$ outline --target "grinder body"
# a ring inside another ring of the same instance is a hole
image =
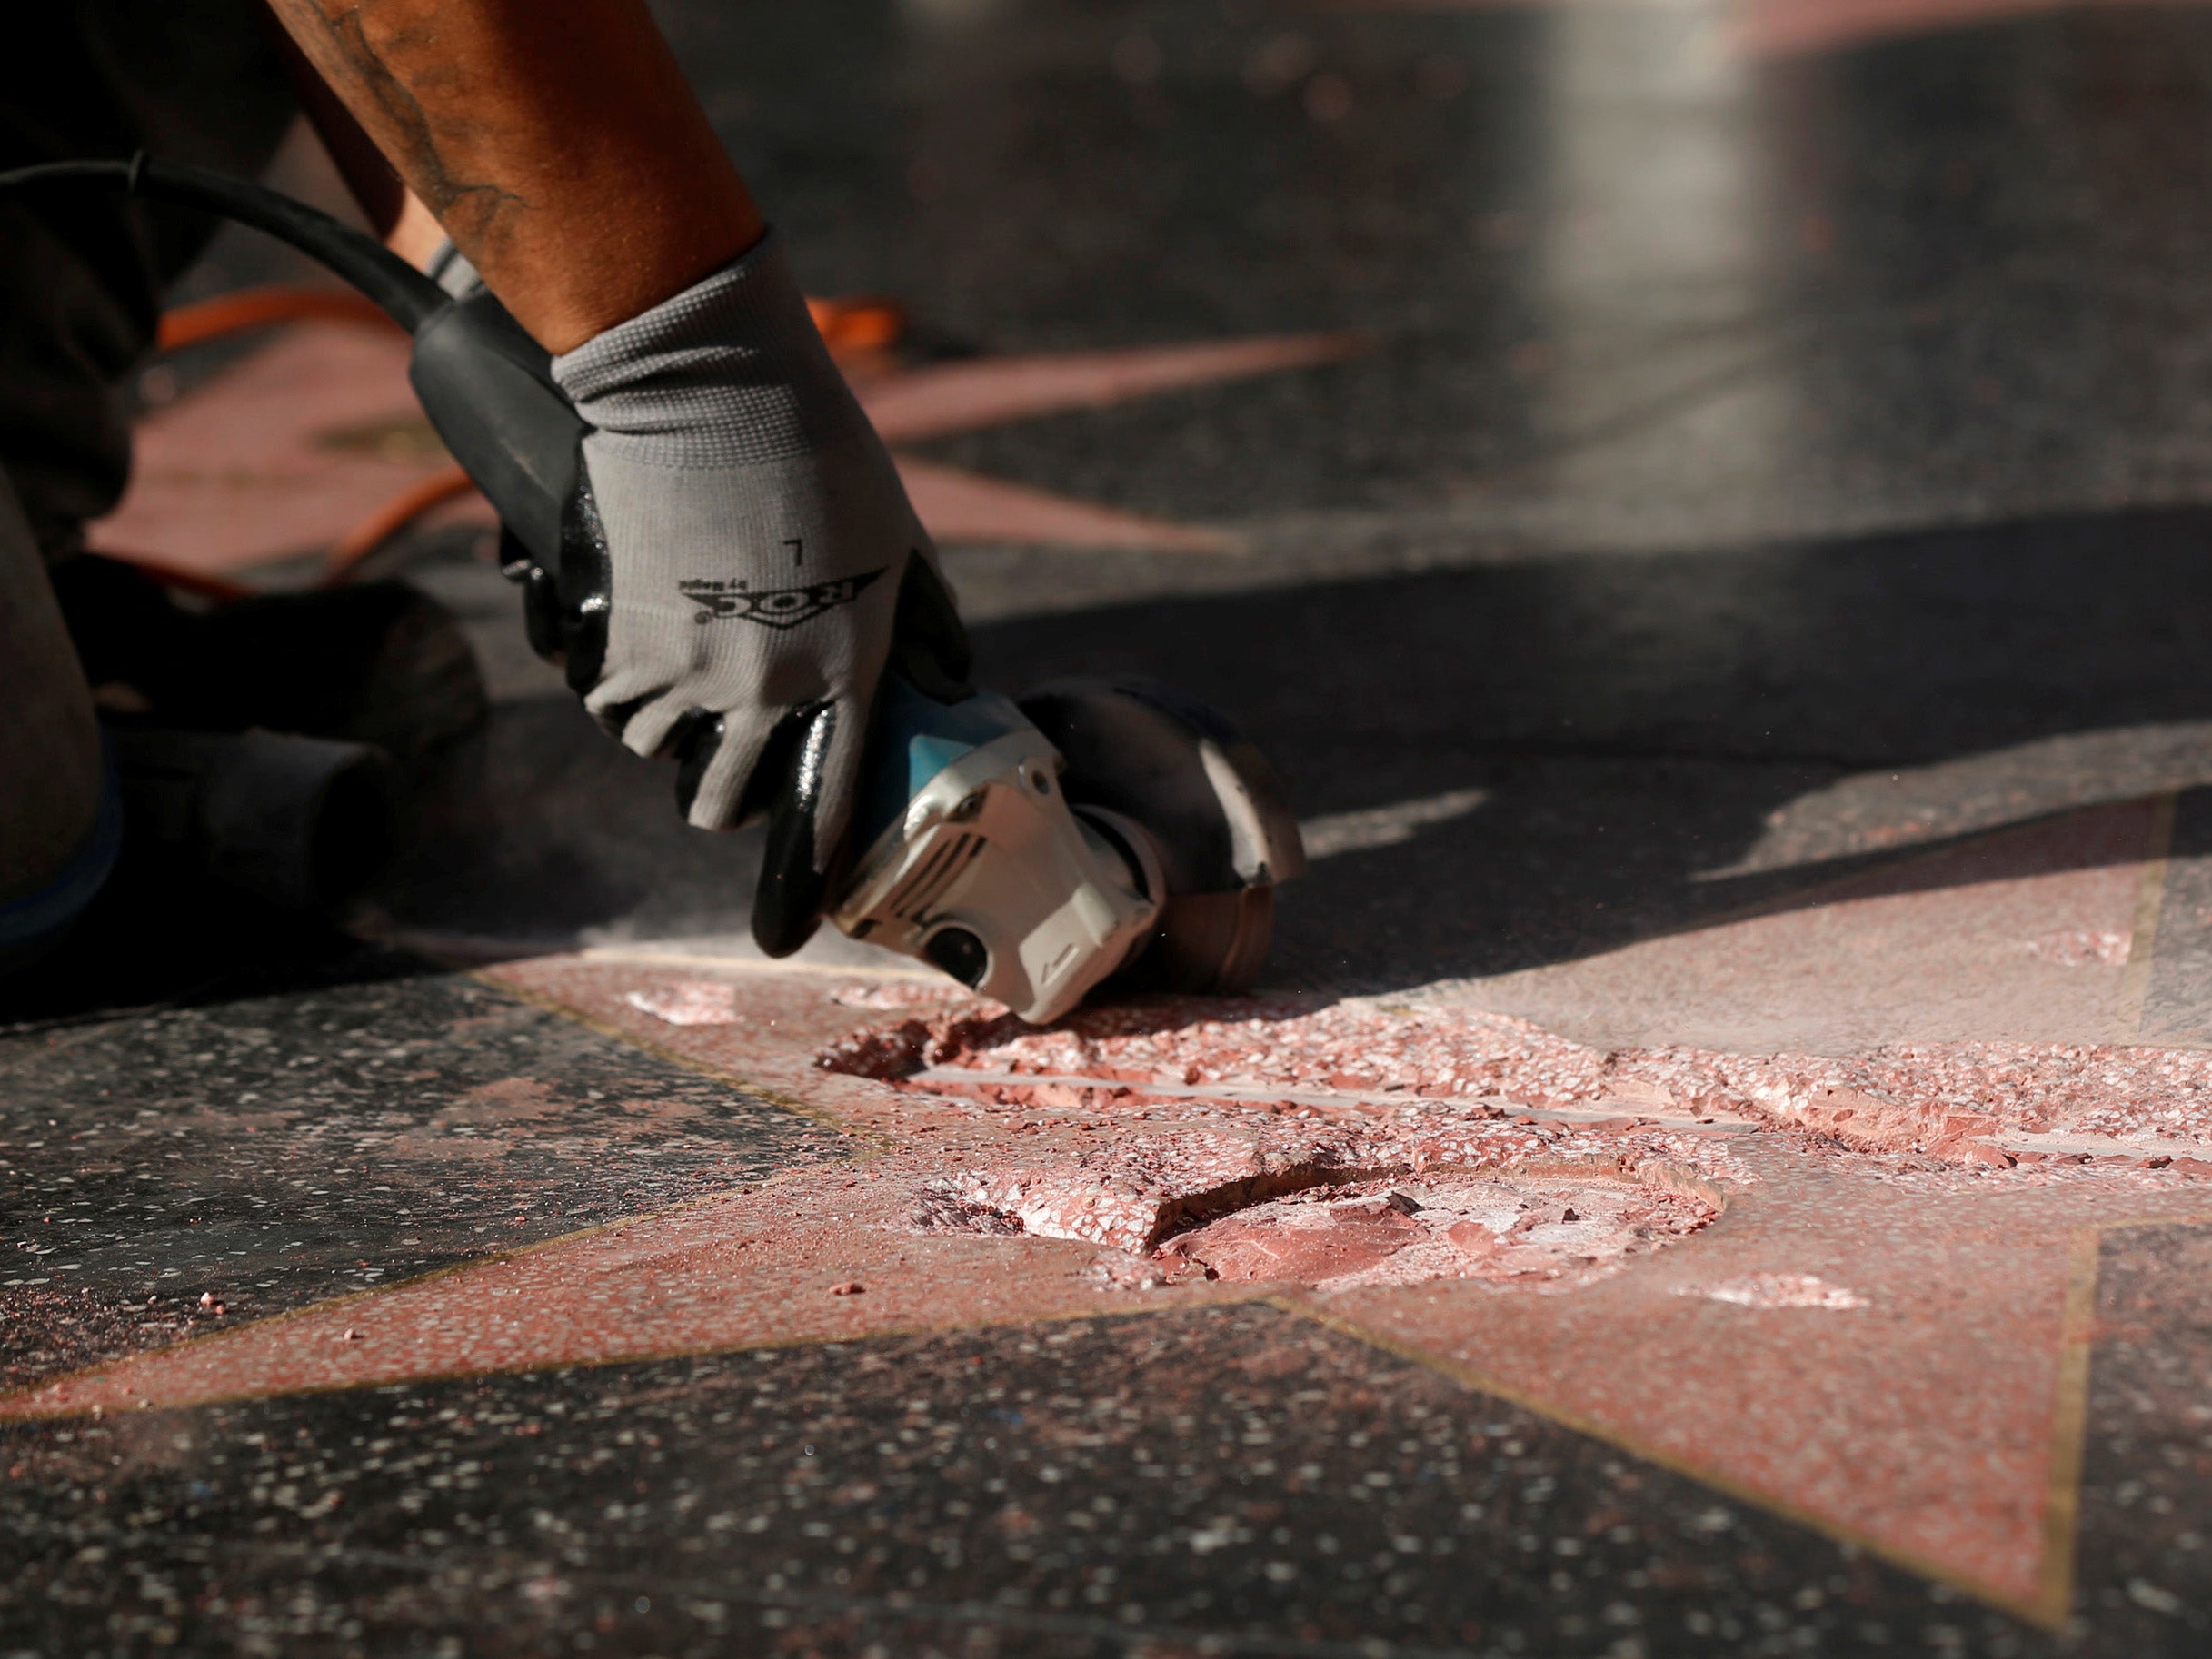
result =
[[[930,962],[1039,1024],[1057,1018],[1122,964],[1147,937],[1161,908],[1158,862],[1141,830],[1077,815],[1063,800],[1061,756],[1014,705],[998,695],[979,692],[950,706],[929,699],[894,673],[880,693],[873,745],[853,832],[854,869],[831,909],[832,919],[850,936]]]
[[[1271,929],[1273,885],[1303,869],[1296,826],[1260,753],[1198,700],[1140,680],[1055,681],[1016,702],[981,691],[947,704],[892,673],[880,693],[863,790],[852,839],[858,855],[830,915],[849,936],[929,961],[1036,1024],[1057,1019],[1110,978],[1151,989],[1223,993],[1249,989],[1263,961]]]

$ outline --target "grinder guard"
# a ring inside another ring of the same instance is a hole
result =
[[[1064,790],[1077,810],[1103,810],[1134,821],[1147,832],[1161,860],[1165,884],[1162,907],[1147,949],[1132,959],[1123,979],[1137,988],[1210,994],[1241,994],[1256,983],[1271,940],[1274,885],[1303,873],[1305,859],[1297,824],[1266,758],[1218,711],[1187,692],[1141,677],[1071,677],[1040,686],[1018,700],[1021,708],[1067,760]]]

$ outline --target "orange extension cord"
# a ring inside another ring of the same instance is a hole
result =
[[[169,352],[254,328],[281,323],[311,321],[350,322],[393,329],[397,327],[372,301],[352,290],[265,286],[230,293],[171,310],[160,318],[156,343],[158,351]]]
[[[348,323],[392,329],[397,327],[374,303],[351,290],[266,285],[229,293],[174,309],[161,317],[156,342],[159,351],[173,351],[256,328],[304,322]],[[363,564],[423,513],[473,489],[473,481],[455,465],[404,489],[339,538],[330,548],[316,586],[336,586],[350,580]],[[809,312],[834,357],[844,359],[886,349],[899,339],[906,327],[906,314],[897,303],[881,299],[810,300]],[[244,597],[252,591],[238,583],[184,571],[153,558],[116,551],[109,556],[125,560],[172,588],[222,602]]]

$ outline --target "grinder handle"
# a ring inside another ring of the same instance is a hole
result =
[[[776,794],[765,803],[768,829],[752,913],[754,942],[771,958],[789,957],[813,935],[859,853],[855,829],[876,780],[872,774],[888,765],[903,769],[904,738],[883,728],[891,711],[920,699],[948,707],[972,699],[971,643],[952,597],[930,561],[916,554],[907,563],[898,596],[892,651],[872,710],[870,734],[846,828],[825,860],[815,829],[822,790],[827,780],[819,760],[825,755],[836,710],[826,704],[796,710],[781,725],[755,774],[774,780]]]
[[[552,377],[549,353],[528,334],[490,292],[480,290],[430,314],[416,330],[408,375],[425,414],[454,458],[496,509],[506,531],[565,589],[574,589],[576,572],[563,571],[563,524],[582,476],[581,442],[590,429]],[[568,592],[571,602],[582,603],[583,593]]]

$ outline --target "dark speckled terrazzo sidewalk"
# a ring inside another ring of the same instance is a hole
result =
[[[492,720],[427,774],[411,849],[348,932],[281,920],[131,865],[78,938],[0,1010],[0,1659],[832,1656],[2193,1659],[2212,1641],[2212,8],[1996,1],[832,0],[778,9],[666,0],[669,35],[815,293],[895,295],[911,332],[850,368],[945,553],[991,684],[1136,669],[1217,701],[1276,760],[1316,856],[1283,905],[1264,999],[1126,1008],[1056,1038],[1013,1032],[838,939],[769,965],[743,939],[758,841],[683,830],[663,768],[612,746],[536,660],[465,508],[378,556],[460,616],[492,692]],[[184,368],[145,430],[130,544],[277,587],[310,570],[279,474],[384,491],[360,410],[412,432],[396,357],[312,326]],[[224,236],[191,293],[283,273],[242,235]],[[252,364],[294,386],[274,434]]]
[[[160,1414],[0,1442],[25,1472],[6,1504],[15,1606],[53,1608],[46,1641],[68,1641],[80,1606],[125,1562],[135,1580],[113,1605],[130,1640],[194,1651],[405,1651],[446,1632],[473,1652],[1161,1653],[1591,1654],[1855,1651],[1861,1645],[2023,1654],[2052,1652],[2048,1641],[1865,1557],[1548,1423],[1269,1309],[1082,1323],[1018,1335],[854,1345]]]
[[[850,1154],[850,1137],[463,977],[421,971],[320,991],[174,1008],[0,1038],[0,1170],[8,1181],[0,1287],[18,1293],[0,1336],[0,1376],[12,1386],[185,1335],[284,1310],[743,1185],[811,1160]]]

